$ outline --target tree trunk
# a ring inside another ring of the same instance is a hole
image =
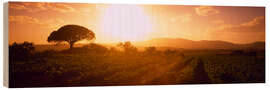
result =
[[[71,42],[73,41],[69,42],[70,46],[69,50],[70,49],[72,49],[75,43],[76,42]]]

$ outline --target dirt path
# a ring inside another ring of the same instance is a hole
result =
[[[182,63],[178,62],[174,62],[166,66],[163,66],[159,68],[156,68],[156,70],[154,70],[144,75],[141,79],[141,84],[176,84],[175,80],[174,80],[175,78],[171,75],[167,73],[178,71],[180,71],[185,68],[191,63],[194,58],[190,58],[192,59],[188,59],[186,62]]]
[[[145,75],[142,79],[141,83],[144,84],[154,85],[167,84],[208,84],[212,82],[208,76],[208,74],[204,69],[204,64],[202,60],[200,59],[191,58],[186,61],[187,62],[182,63],[176,62],[169,65],[161,68]],[[185,69],[188,68],[192,71],[187,72],[189,73],[183,71],[183,69]],[[183,73],[183,76],[179,76],[179,73]],[[175,79],[180,78],[181,78],[180,81]],[[191,63],[196,65],[195,66],[191,65]]]

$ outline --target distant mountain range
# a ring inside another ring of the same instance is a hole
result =
[[[186,39],[178,38],[157,38],[155,39],[148,40],[146,41],[136,42],[132,43],[137,46],[147,46],[164,47],[176,48],[191,49],[235,49],[244,48],[261,49],[265,49],[265,42],[256,42],[248,44],[236,44],[229,42],[217,40],[212,41],[208,40],[195,41]]]
[[[265,42],[256,42],[248,44],[236,44],[229,42],[219,40],[215,40],[211,41],[212,40],[207,40],[195,41],[186,39],[178,38],[156,38],[151,40],[136,42],[130,42],[134,45],[139,49],[142,50],[144,50],[146,46],[147,47],[153,46],[158,48],[159,50],[174,49],[249,49],[264,50],[265,48]],[[42,50],[52,49],[59,50],[68,49],[68,45],[64,44],[51,47],[53,46],[49,45],[36,45],[37,50],[44,51]],[[114,47],[118,44],[116,43],[98,43],[108,47]],[[78,46],[80,47],[84,45],[82,44],[77,44],[74,46]],[[58,48],[55,48],[56,47]]]

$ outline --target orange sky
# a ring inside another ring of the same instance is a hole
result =
[[[249,43],[257,41],[265,41],[265,7],[242,7],[208,6],[195,6],[173,5],[138,5],[96,4],[74,3],[54,3],[10,2],[9,5],[9,43],[28,41],[33,42],[36,44],[47,44],[47,38],[51,32],[59,28],[64,25],[73,24],[81,25],[90,29],[96,33],[96,42],[101,43],[109,43],[123,41],[138,41],[147,40],[153,38],[167,37],[170,38],[183,38],[193,40],[221,40],[236,43]]]

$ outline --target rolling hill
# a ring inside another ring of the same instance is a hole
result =
[[[164,47],[176,48],[191,49],[232,49],[243,48],[247,48],[264,49],[265,47],[265,42],[256,42],[248,44],[236,44],[229,42],[217,40],[212,40],[214,41],[207,40],[195,41],[186,39],[178,38],[155,38],[157,39],[146,40],[148,41],[137,42],[133,43],[137,46],[147,46]]]
[[[139,50],[144,50],[146,46],[147,47],[153,46],[160,50],[173,49],[249,49],[264,50],[265,48],[265,42],[257,42],[246,44],[236,44],[229,42],[219,40],[215,40],[211,41],[212,40],[207,40],[195,41],[186,39],[178,38],[156,38],[150,40],[138,42],[132,42],[132,44],[136,46]],[[68,49],[68,45],[64,44],[55,46],[56,45],[50,45],[46,44],[48,45],[35,45],[36,49],[36,50],[41,51],[52,49],[59,51],[59,50]],[[107,47],[116,47],[117,45],[117,43],[97,43]],[[79,47],[83,46],[83,44],[77,44],[74,46]]]

